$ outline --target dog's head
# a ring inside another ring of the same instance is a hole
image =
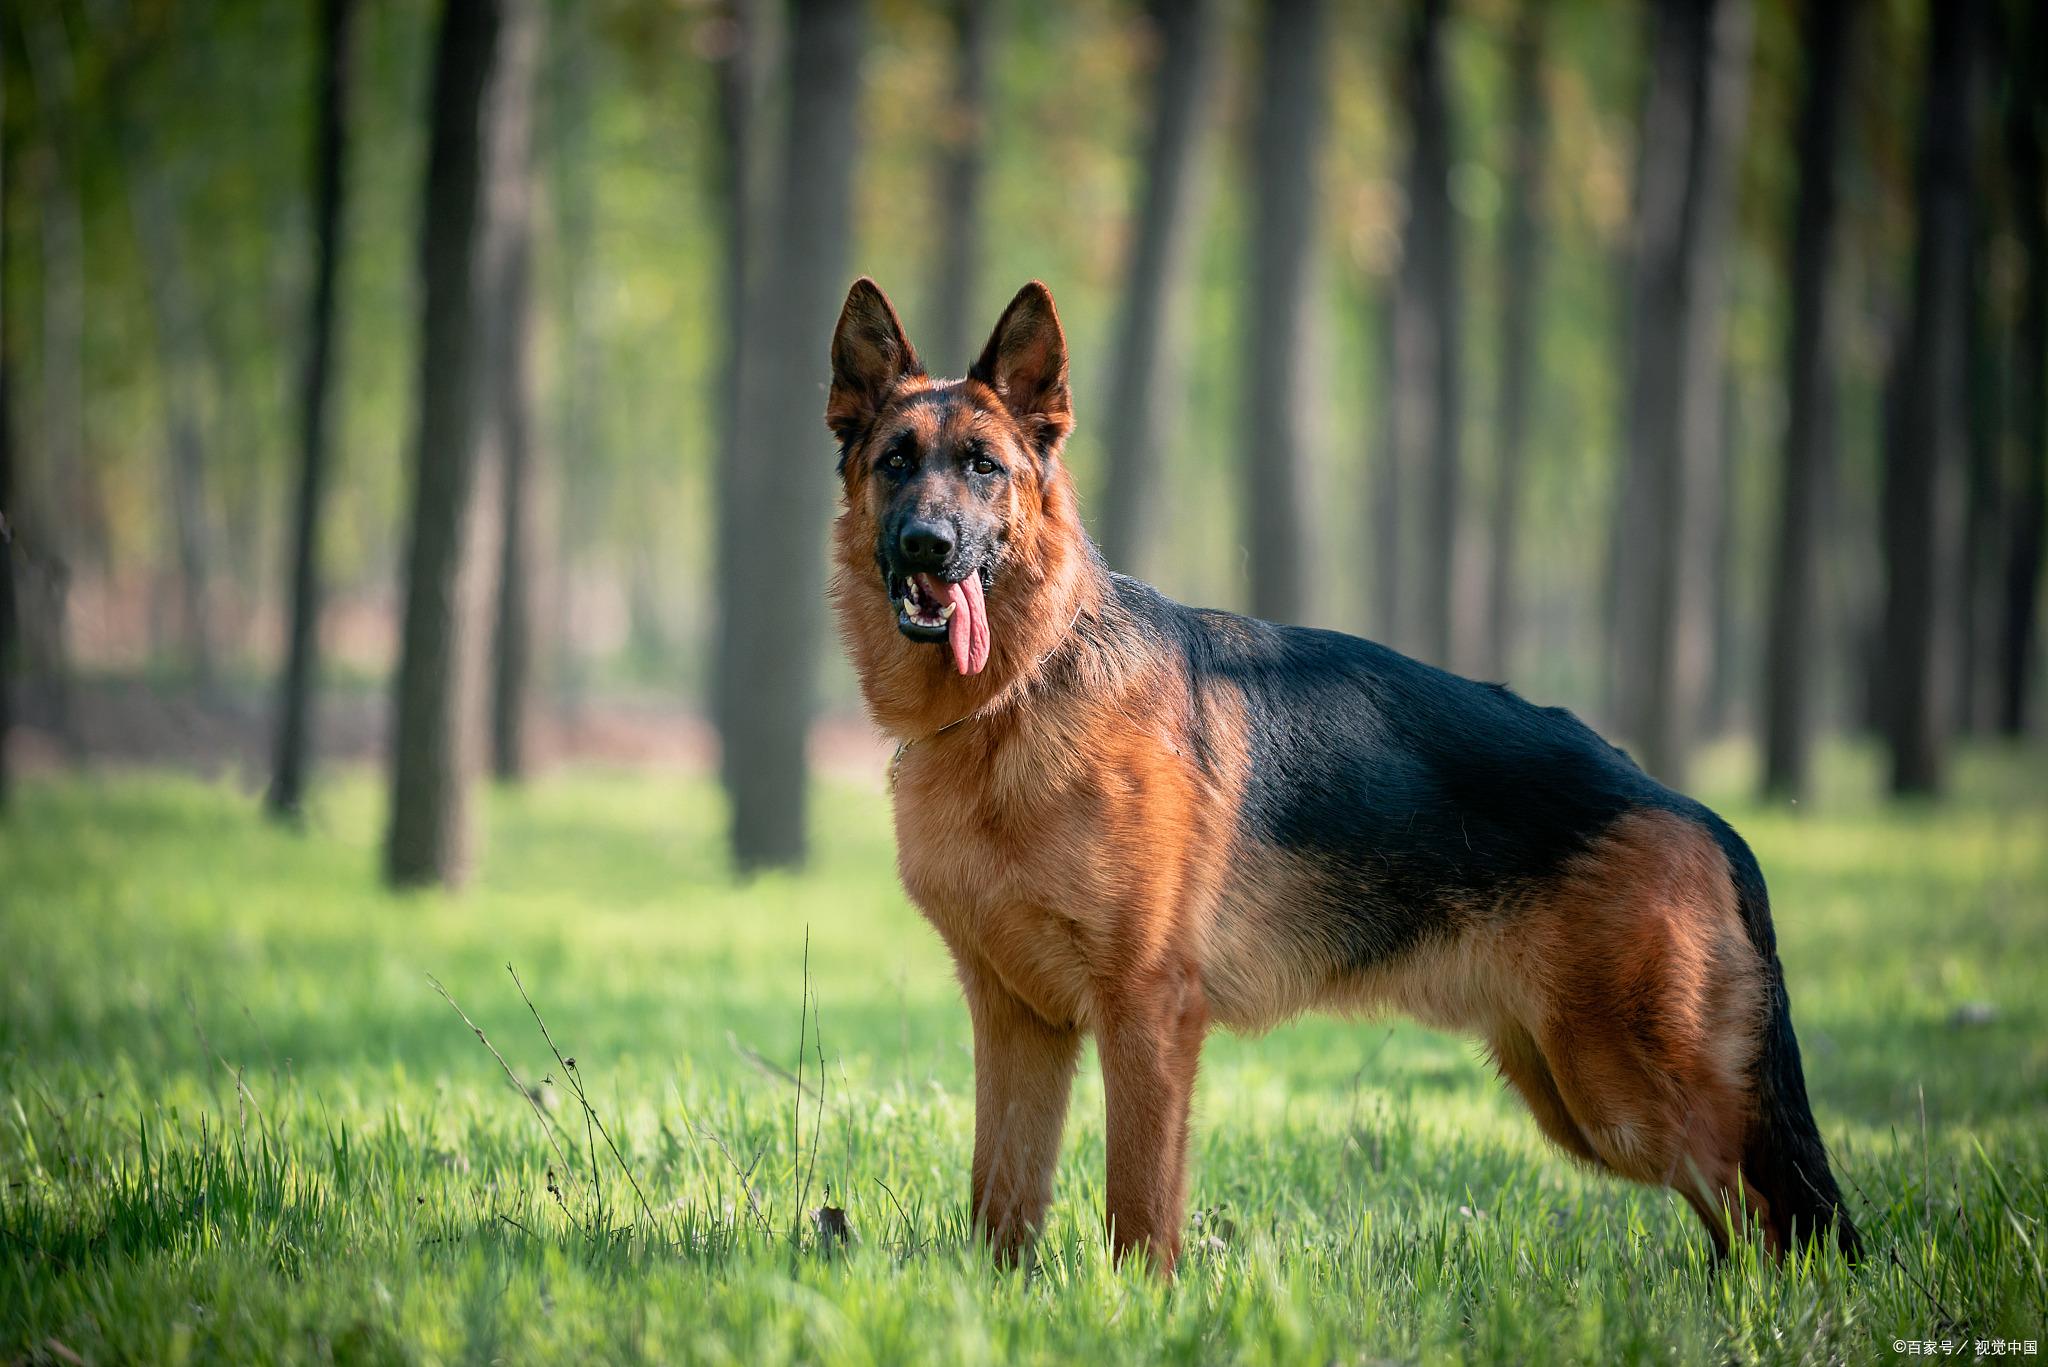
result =
[[[958,675],[977,675],[989,663],[992,638],[991,600],[1005,591],[1006,572],[1030,540],[1072,421],[1065,342],[1049,290],[1037,281],[1027,285],[1012,299],[966,379],[940,382],[927,376],[887,297],[865,277],[850,290],[832,341],[832,382],[825,421],[838,439],[845,499],[838,532],[843,552],[850,543],[873,546],[872,611],[894,613],[896,631],[913,643],[946,647]]]

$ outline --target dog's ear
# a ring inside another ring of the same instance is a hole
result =
[[[1034,280],[1022,288],[1005,309],[969,378],[990,386],[1022,427],[1043,461],[1057,454],[1072,425],[1067,350],[1051,294],[1044,284]]]
[[[844,451],[851,448],[872,424],[890,395],[904,376],[922,374],[922,367],[889,300],[871,279],[863,276],[851,286],[834,333],[831,352],[832,379],[825,419]]]

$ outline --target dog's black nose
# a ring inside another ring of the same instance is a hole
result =
[[[904,527],[899,535],[899,550],[906,565],[916,570],[933,571],[942,569],[953,551],[955,543],[952,531],[942,523],[914,519]]]

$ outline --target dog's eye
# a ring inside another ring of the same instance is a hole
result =
[[[998,468],[997,463],[986,455],[981,455],[973,458],[970,462],[969,468],[975,473],[981,475],[993,474]]]
[[[900,447],[887,452],[881,463],[882,468],[887,471],[900,473],[908,468],[908,459]]]

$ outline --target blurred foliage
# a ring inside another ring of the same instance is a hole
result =
[[[315,36],[308,8],[243,0],[34,0],[1,28],[9,86],[8,320],[30,481],[37,479],[40,223],[49,176],[79,174],[87,239],[85,372],[88,498],[63,538],[79,575],[147,585],[169,558],[155,357],[118,150],[120,119],[147,120],[175,194],[177,239],[205,307],[208,508],[236,603],[228,649],[262,665],[274,654],[300,338],[309,270],[307,191]],[[598,668],[625,668],[692,689],[701,677],[716,377],[724,340],[713,166],[715,68],[727,22],[713,0],[552,0],[543,96],[538,390],[578,649]],[[1585,706],[1595,702],[1599,604],[1622,397],[1621,264],[1630,233],[1643,16],[1605,0],[1545,5],[1551,140],[1531,466],[1518,578],[1523,626],[1513,679],[1535,695]],[[999,0],[986,238],[976,305],[989,319],[1024,278],[1051,283],[1071,337],[1079,425],[1070,453],[1085,493],[1100,484],[1095,414],[1141,174],[1150,32],[1138,0],[1080,0],[1052,7]],[[336,463],[323,543],[340,599],[388,606],[394,591],[413,407],[417,238],[432,6],[367,0],[355,76]],[[1340,4],[1326,54],[1334,74],[1324,147],[1314,460],[1321,620],[1369,630],[1368,498],[1380,429],[1380,312],[1398,257],[1404,132],[1393,125],[1399,10]],[[1171,450],[1167,550],[1149,573],[1174,595],[1231,607],[1244,600],[1237,457],[1251,6],[1226,4],[1227,58],[1209,110],[1204,221],[1194,257],[1184,391]],[[1885,0],[1858,33],[1843,219],[1849,323],[1843,332],[1842,519],[1828,565],[1829,601],[1845,610],[1873,600],[1878,387],[1898,306],[1905,246],[1918,5]],[[1734,585],[1741,623],[1759,621],[1783,407],[1779,381],[1793,167],[1790,132],[1801,76],[1795,6],[1763,0],[1742,165],[1729,346],[1737,414]],[[851,273],[882,280],[916,331],[929,303],[937,117],[949,85],[949,33],[936,0],[873,0]],[[1464,236],[1469,511],[1479,517],[1491,492],[1499,234],[1508,154],[1505,59],[1515,0],[1465,0],[1450,20],[1456,203]],[[37,119],[28,23],[58,23],[77,73],[62,128]],[[562,441],[573,350],[588,345],[595,425],[574,450]],[[582,214],[594,227],[586,261],[565,250],[564,225]],[[1759,645],[1743,630],[1731,666],[1747,694]],[[1847,684],[1834,678],[1828,714],[1846,715]],[[836,664],[827,686],[850,705],[850,679]],[[819,428],[818,478],[829,479],[829,443]]]

